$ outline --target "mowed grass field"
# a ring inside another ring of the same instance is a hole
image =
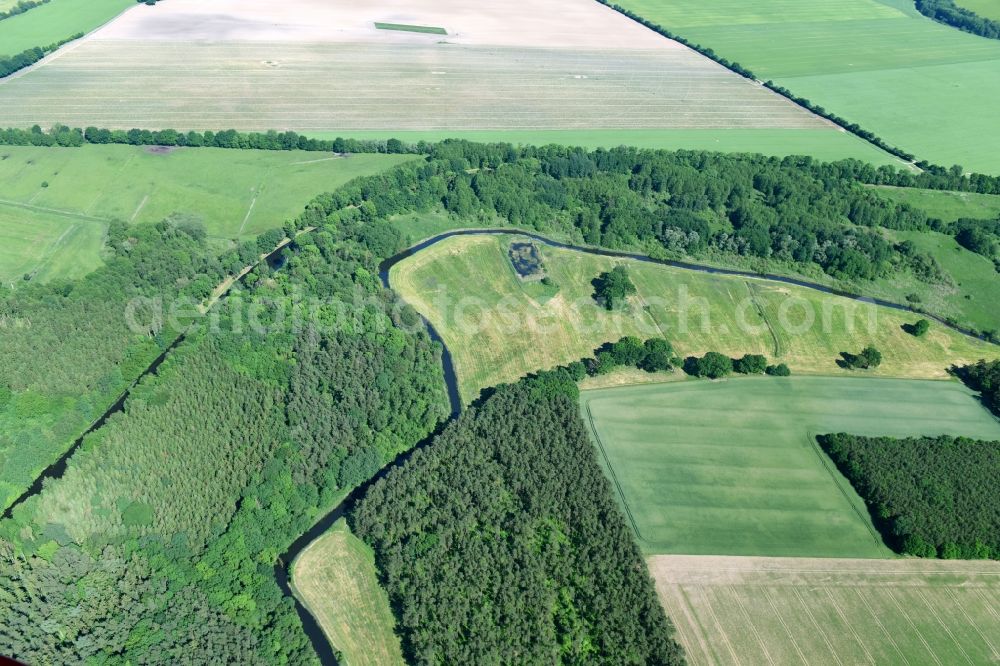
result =
[[[875,189],[879,194],[900,203],[905,203],[925,211],[932,216],[950,222],[961,218],[984,219],[1000,219],[1000,195],[994,195],[963,192],[882,186]]]
[[[393,629],[395,623],[386,593],[378,583],[373,551],[352,533],[342,518],[325,534],[311,543],[293,563],[292,574],[295,591],[319,623],[330,642],[344,656],[344,663],[354,666],[391,666],[404,664],[399,640]]]
[[[100,265],[100,251],[109,221],[117,219],[135,223],[159,221],[173,214],[200,219],[211,236],[224,239],[248,238],[295,217],[314,196],[336,188],[355,177],[380,172],[413,157],[392,155],[352,155],[340,158],[326,153],[295,151],[249,151],[208,148],[177,149],[162,153],[148,147],[86,145],[79,148],[57,148],[0,146],[0,237],[5,241],[0,249],[0,279],[7,283],[29,273],[42,280],[57,277],[78,277]]]
[[[0,21],[0,57],[13,55],[33,47],[45,47],[80,33],[90,32],[136,4],[133,0],[52,0],[44,5],[36,7],[25,13]],[[8,3],[13,6],[17,1]]]
[[[1000,347],[980,342],[935,324],[920,340],[904,332],[900,327],[918,316],[769,281],[712,275],[634,261],[618,260],[540,245],[546,270],[556,287],[519,280],[507,256],[511,236],[466,236],[446,239],[395,265],[389,276],[395,291],[431,321],[451,351],[463,400],[472,401],[482,388],[516,379],[539,368],[548,368],[592,355],[595,347],[626,335],[667,337],[682,356],[715,350],[735,356],[756,352],[788,364],[796,374],[851,374],[836,365],[841,352],[855,352],[872,343],[883,352],[885,362],[868,376],[944,378],[949,365],[1000,357]],[[638,291],[625,310],[610,313],[594,304],[591,280],[618,263],[626,263]]]
[[[787,378],[759,377],[612,388],[582,392],[581,409],[642,549],[647,553],[876,558],[892,556],[873,527],[863,501],[814,443],[816,434],[835,432],[890,436],[959,435],[989,439],[1000,439],[1000,424],[960,383],[847,377],[794,377]]]
[[[858,664],[990,664],[1000,662],[1000,564],[994,561],[874,560],[782,558],[655,556],[647,560],[661,600],[674,625],[691,666],[754,664],[828,664],[838,666]]]
[[[961,7],[973,11],[983,17],[991,19],[996,21],[1000,21],[1000,0],[959,0],[955,3]]]
[[[940,165],[960,164],[973,172],[1000,173],[1000,134],[995,130],[994,111],[1000,103],[1000,41],[972,35],[921,16],[909,0],[838,0],[820,5],[792,0],[766,0],[750,3],[734,0],[621,0],[619,4],[685,37],[749,68],[762,80],[771,79],[794,92],[876,133],[888,142]]]

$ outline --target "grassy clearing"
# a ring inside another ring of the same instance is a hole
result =
[[[897,202],[904,203],[924,210],[932,216],[950,222],[961,218],[984,219],[995,219],[1000,217],[1000,195],[992,195],[961,192],[883,186],[876,189],[880,194]]]
[[[370,174],[403,162],[411,157],[390,155],[354,155],[342,158],[320,153],[296,151],[247,151],[201,148],[158,153],[146,147],[116,146],[86,146],[79,148],[56,148],[0,146],[0,233],[5,241],[0,252],[0,279],[6,282],[33,272],[37,278],[77,277],[100,265],[100,252],[108,222],[115,219],[136,223],[157,221],[176,213],[202,220],[211,236],[224,239],[249,238],[298,214],[306,202],[321,192],[332,190],[354,177]]]
[[[661,600],[676,629],[691,666],[741,664],[913,664],[996,663],[1000,657],[1000,564],[993,562],[903,560],[885,561],[834,559],[655,556],[648,561]]]
[[[996,133],[993,110],[1000,104],[1000,42],[957,31],[918,14],[912,3],[899,0],[837,0],[817,9],[814,5],[786,0],[747,3],[736,0],[680,0],[668,3],[657,0],[621,0],[624,6],[753,70],[758,77],[771,80],[871,130],[888,141],[933,162],[948,165],[958,163],[971,170],[1000,173],[1000,133]]]
[[[894,377],[943,378],[950,364],[1000,356],[1000,348],[978,342],[936,325],[924,339],[905,334],[901,324],[914,321],[916,316],[778,283],[710,275],[626,260],[638,292],[625,311],[609,313],[593,303],[591,280],[620,260],[542,246],[545,267],[558,289],[518,280],[506,254],[510,237],[454,237],[435,244],[393,267],[392,286],[435,325],[452,352],[463,400],[474,399],[481,388],[513,380],[530,371],[566,363],[592,354],[593,348],[626,335],[668,337],[682,356],[714,350],[733,355],[760,353],[789,364],[794,372],[826,375],[844,373],[835,363],[842,351],[856,351],[872,343],[884,353],[884,364],[871,374]]]
[[[331,529],[302,552],[292,565],[295,590],[317,620],[331,643],[344,657],[344,662],[352,666],[404,664],[399,640],[393,630],[394,620],[386,593],[379,584],[372,550],[352,533],[342,518]]]
[[[701,381],[584,391],[581,408],[603,453],[602,460],[619,490],[619,497],[646,553],[660,553],[877,558],[891,556],[872,525],[863,501],[816,447],[814,435],[832,431],[896,436],[949,434],[995,439],[1000,436],[1000,424],[959,383],[838,377],[754,377],[717,382]]]
[[[19,53],[29,48],[44,47],[63,40],[75,34],[89,32],[109,21],[129,7],[134,7],[136,3],[131,0],[52,0],[48,3],[35,8],[23,14],[0,21],[0,56],[7,56]]]
[[[444,28],[429,26],[375,22],[376,29],[394,31],[398,31],[444,35],[448,34]]]
[[[932,255],[956,281],[958,290],[915,283],[923,302],[923,306],[944,314],[954,316],[962,321],[967,321],[984,330],[1000,330],[1000,309],[996,308],[1000,300],[1000,277],[992,261],[960,246],[951,235],[931,232],[892,232],[893,237],[899,240],[912,240],[919,249]],[[879,283],[889,296],[900,300],[913,290],[913,283],[904,289],[889,279]]]
[[[983,17],[998,21],[1000,21],[1000,0],[958,0],[956,4],[969,10],[973,11]]]

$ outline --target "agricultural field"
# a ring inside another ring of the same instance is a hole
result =
[[[937,164],[959,164],[972,171],[1000,174],[1000,133],[995,132],[994,111],[1000,102],[1000,41],[974,36],[920,15],[910,0],[840,0],[820,6],[788,0],[767,0],[751,3],[734,0],[619,0],[623,6],[689,40],[702,45],[751,69],[760,80],[771,80],[877,134],[888,142]]]
[[[25,13],[0,21],[0,57],[13,55],[34,47],[45,47],[61,41],[79,33],[88,33],[136,4],[133,0],[52,0],[48,3],[36,7]],[[0,12],[5,8],[0,5]]]
[[[276,5],[260,2],[174,0],[154,7],[138,6],[89,37],[27,73],[0,83],[0,126],[50,125],[56,122],[117,128],[286,129],[308,132],[432,132],[477,131],[493,140],[557,142],[569,131],[588,143],[617,144],[655,139],[655,145],[761,151],[771,154],[812,153],[827,159],[853,157],[883,164],[891,157],[756,84],[592,1],[566,0],[526,8],[515,3],[489,8],[464,0],[410,3],[404,9],[387,1],[374,5],[328,6],[306,0]],[[376,23],[439,27],[448,34],[377,29]]]
[[[793,372],[824,375],[849,373],[835,363],[842,353],[873,344],[885,354],[882,365],[870,374],[891,377],[944,378],[950,364],[1000,357],[1000,349],[934,324],[926,337],[918,339],[904,332],[902,326],[918,316],[770,281],[713,275],[625,260],[638,291],[625,311],[609,312],[595,305],[591,280],[621,261],[542,245],[543,262],[552,285],[519,280],[506,254],[511,237],[467,236],[445,239],[395,265],[389,275],[394,290],[430,320],[450,348],[464,401],[472,401],[482,388],[516,379],[533,370],[551,367],[591,355],[597,346],[626,335],[667,337],[681,356],[715,350],[735,356],[756,352],[789,365]]]
[[[351,666],[391,666],[404,664],[399,639],[394,632],[394,620],[386,593],[379,584],[372,550],[352,533],[342,518],[328,531],[309,545],[294,562],[292,572],[296,592],[316,619],[334,647]]]
[[[39,279],[79,277],[100,265],[100,252],[108,223],[115,219],[137,223],[158,221],[174,214],[202,221],[211,236],[222,239],[249,238],[298,214],[315,195],[331,190],[357,176],[367,175],[403,162],[412,157],[395,155],[352,155],[343,157],[314,152],[292,151],[250,151],[207,148],[169,149],[146,147],[89,145],[78,148],[0,146],[0,236],[5,240],[0,255],[0,280],[7,283],[29,273]]]
[[[893,436],[953,434],[986,439],[1000,438],[1000,423],[975,400],[972,393],[957,383],[848,377],[755,377],[713,382],[699,381],[595,390],[582,393],[581,408],[642,549],[648,554],[679,553],[684,554],[878,558],[891,556],[872,524],[863,501],[815,444],[815,435],[830,432]]]
[[[1000,21],[1000,0],[959,0],[955,3],[959,6],[970,10],[985,18],[988,18],[996,21]]]
[[[879,194],[899,203],[905,203],[925,211],[932,216],[948,222],[963,218],[980,219],[1000,219],[1000,195],[995,195],[939,190],[932,190],[913,188],[901,188],[885,186],[876,188]]]
[[[851,664],[988,664],[1000,661],[1000,564],[991,561],[875,560],[782,558],[655,556],[647,560],[663,605],[672,619],[691,665],[827,663],[843,666]]]

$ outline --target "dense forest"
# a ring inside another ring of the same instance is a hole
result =
[[[200,301],[221,279],[227,269],[207,246],[203,228],[184,221],[168,220],[160,223],[130,227],[115,222],[110,228],[105,266],[78,281],[37,284],[27,276],[12,289],[0,292],[0,466],[4,471],[0,486],[0,508],[4,508],[29,485],[40,470],[54,460],[179,334],[168,317],[152,323],[144,330],[132,330],[125,315],[132,299],[174,299],[183,296]],[[146,320],[146,315],[136,308],[135,319]]]
[[[398,329],[380,307],[353,309],[356,297],[374,303],[391,300],[376,278],[377,260],[399,243],[398,234],[386,221],[332,225],[296,240],[283,270],[256,269],[249,288],[225,301],[217,313],[218,326],[198,326],[159,369],[134,390],[124,411],[87,438],[62,477],[13,510],[13,519],[0,523],[0,604],[6,611],[0,634],[0,651],[34,663],[148,663],[152,662],[309,663],[315,658],[289,599],[283,597],[273,578],[274,559],[346,491],[428,434],[447,414],[439,353],[424,332]],[[300,326],[283,324],[285,311],[313,295],[322,303]],[[251,303],[260,303],[262,329],[238,324]]]
[[[888,543],[901,552],[912,555],[953,559],[1000,559],[1000,505],[995,501],[1000,495],[1000,443],[949,437],[901,439],[861,437],[843,434],[819,436],[818,441],[868,504]]]
[[[952,0],[916,0],[916,8],[923,14],[935,20],[960,29],[967,32],[987,38],[1000,39],[1000,22],[983,17],[968,9],[959,6]]]
[[[401,629],[405,650],[414,663],[523,664],[527,663],[680,664],[683,658],[631,534],[619,512],[580,417],[578,404],[565,394],[541,396],[526,383],[502,387],[480,405],[469,410],[406,463],[372,486],[351,514],[352,528],[373,547]]]

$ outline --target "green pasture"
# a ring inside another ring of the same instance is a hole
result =
[[[334,189],[353,178],[389,168],[412,157],[393,155],[352,155],[340,158],[327,153],[296,151],[250,151],[209,148],[174,149],[163,153],[148,147],[88,145],[78,148],[0,146],[0,234],[6,241],[0,251],[0,280],[9,281],[30,272],[41,278],[72,277],[87,273],[100,263],[99,253],[108,222],[116,219],[136,223],[157,221],[176,214],[201,221],[211,236],[222,239],[248,238],[295,217],[314,196]]]
[[[404,24],[375,22],[376,29],[394,31],[398,31],[433,34],[442,35],[447,35],[447,31],[439,27]]]
[[[949,365],[1000,356],[1000,349],[934,324],[926,337],[917,338],[904,332],[901,325],[915,321],[917,316],[775,282],[715,275],[540,246],[544,264],[552,286],[518,279],[506,253],[512,237],[464,236],[442,240],[394,266],[389,277],[396,292],[432,322],[450,348],[464,401],[473,400],[482,388],[514,380],[531,371],[563,364],[591,355],[596,347],[626,335],[667,337],[682,356],[715,350],[733,356],[756,352],[789,365],[794,372],[824,375],[849,373],[836,365],[841,352],[855,352],[872,343],[884,353],[883,365],[865,373],[891,377],[946,378]],[[638,291],[624,310],[609,312],[594,304],[591,280],[618,263],[626,263]],[[414,235],[424,237],[440,230],[444,222],[439,218]]]
[[[901,436],[950,434],[992,439],[1000,438],[1000,424],[959,383],[844,377],[758,377],[612,388],[584,392],[581,401],[583,417],[590,426],[602,460],[645,553],[877,558],[892,556],[871,523],[865,504],[814,443],[815,435],[834,431],[871,435]]]
[[[919,15],[912,3],[901,0],[842,0],[822,4],[777,0],[748,3],[735,0],[622,0],[621,5],[679,34],[751,69],[762,80],[771,79],[800,95],[876,133],[885,140],[930,161],[945,165],[960,164],[970,170],[1000,174],[1000,133],[996,132],[995,110],[1000,104],[1000,42],[969,34]]]
[[[128,8],[137,5],[133,0],[51,0],[48,4],[36,7],[25,13],[0,21],[0,57],[13,55],[33,47],[45,47],[80,33],[87,33],[109,21]],[[140,8],[136,11],[143,11],[147,8]]]
[[[309,136],[320,138],[398,139],[411,143],[456,138],[479,142],[502,142],[527,145],[556,144],[578,146],[591,149],[628,145],[654,149],[681,150],[704,150],[724,152],[759,153],[771,156],[808,155],[825,162],[851,158],[879,165],[904,166],[903,162],[849,133],[830,129],[734,129],[628,129],[496,130],[387,131],[350,131],[306,132]]]
[[[1000,21],[1000,0],[957,0],[956,4],[964,8],[968,9],[985,18],[988,18],[996,21]]]
[[[964,192],[883,186],[875,189],[879,194],[900,203],[905,203],[925,211],[930,215],[948,222],[962,218],[983,219],[1000,219],[1000,195],[981,194]]]

